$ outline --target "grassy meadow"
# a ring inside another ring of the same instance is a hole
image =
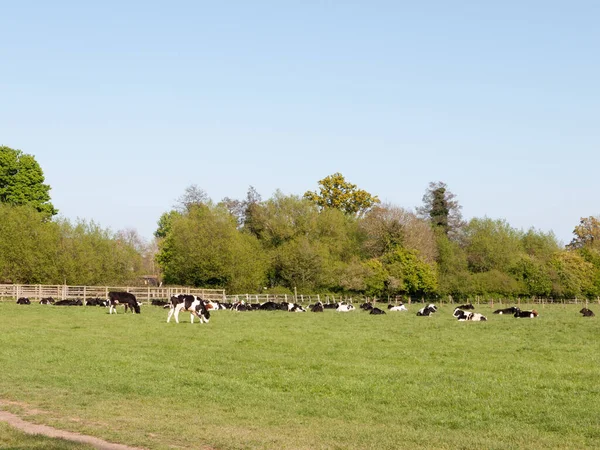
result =
[[[143,306],[141,315],[109,315],[105,308],[0,304],[0,406],[28,420],[125,444],[156,449],[182,448],[231,449],[475,449],[600,448],[600,319],[582,318],[577,305],[536,306],[541,315],[534,320],[492,315],[492,308],[483,305],[475,310],[488,315],[488,322],[457,322],[452,316],[452,305],[444,305],[432,317],[416,317],[417,304],[404,311],[375,317],[363,311],[311,313],[214,311],[209,324],[190,324],[188,313],[180,313],[181,324],[166,323],[167,311],[159,307]]]

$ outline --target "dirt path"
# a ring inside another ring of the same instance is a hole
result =
[[[60,438],[72,441],[79,442],[91,445],[100,450],[142,450],[141,448],[111,443],[98,438],[77,433],[59,430],[49,426],[33,424],[25,421],[16,415],[2,410],[0,410],[0,420],[28,434],[38,434],[55,438]]]

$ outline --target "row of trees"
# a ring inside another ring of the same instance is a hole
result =
[[[266,201],[251,186],[244,200],[226,198],[216,204],[198,186],[190,186],[173,209],[160,216],[153,244],[144,243],[134,230],[112,232],[92,222],[80,221],[74,223],[57,217],[41,169],[33,157],[7,147],[0,147],[0,281],[30,283],[105,284],[133,283],[142,274],[152,273],[156,262],[164,282],[170,284],[225,288],[232,293],[251,292],[329,292],[349,295],[430,297],[451,295],[457,299],[477,295],[564,297],[600,296],[600,220],[595,217],[584,218],[575,228],[573,241],[564,248],[552,234],[532,229],[525,231],[512,228],[506,221],[487,218],[462,219],[458,202],[443,182],[431,183],[425,193],[422,205],[413,212],[391,204],[382,204],[378,198],[348,182],[339,172],[320,180],[318,190],[306,192],[303,196],[285,195],[278,191]]]
[[[423,198],[423,205],[414,212],[389,204],[381,204],[377,198],[349,183],[338,173],[319,181],[320,191],[308,191],[303,197],[277,192],[265,202],[251,186],[245,200],[225,199],[218,203],[212,202],[201,189],[192,185],[180,200],[179,206],[161,217],[156,235],[159,247],[158,260],[167,283],[222,287],[234,292],[255,292],[262,288],[277,292],[325,292],[383,297],[390,296],[447,296],[464,298],[474,295],[565,297],[600,296],[600,248],[598,218],[585,218],[574,231],[575,237],[570,246],[563,247],[553,234],[532,229],[525,231],[514,229],[506,221],[487,218],[474,218],[467,222],[462,220],[459,203],[443,182],[431,183]]]

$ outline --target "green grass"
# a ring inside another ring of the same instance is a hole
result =
[[[482,306],[476,310],[488,315],[488,322],[474,323],[456,322],[449,304],[432,317],[416,317],[417,304],[408,312],[374,316],[358,310],[350,313],[214,312],[209,325],[189,324],[189,314],[180,314],[181,324],[165,323],[167,311],[156,307],[143,307],[141,315],[109,315],[104,308],[60,307],[1,303],[0,308],[0,399],[26,404],[33,412],[15,405],[9,408],[29,420],[118,442],[151,448],[286,449],[343,449],[456,448],[475,449],[600,448],[599,325],[597,318],[581,318],[578,305],[536,307],[541,315],[535,320],[492,315],[490,307]]]
[[[86,444],[77,443],[55,438],[50,438],[43,436],[26,434],[4,423],[0,422],[0,449],[5,450],[92,450],[95,448]]]

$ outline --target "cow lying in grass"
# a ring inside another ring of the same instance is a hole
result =
[[[591,310],[587,308],[584,308],[580,310],[580,312],[583,316],[584,317],[594,317],[595,315],[592,310]]]
[[[48,297],[46,298],[42,298],[39,303],[43,305],[48,305],[56,303],[52,297]]]
[[[20,297],[22,298],[18,298],[17,303],[18,304],[27,305],[31,304],[30,300],[29,299],[25,297]]]
[[[534,318],[538,316],[538,312],[535,310],[529,310],[523,311],[518,308],[514,315],[515,318]]]
[[[404,304],[396,305],[389,304],[388,306],[388,310],[391,311],[408,311],[408,310]]]
[[[434,313],[437,312],[437,308],[434,304],[429,304],[429,305],[419,310],[416,315],[419,316],[429,316]]]
[[[192,295],[187,295],[181,294],[171,298],[171,307],[168,315],[167,322],[168,323],[174,314],[176,323],[179,323],[178,317],[180,310],[190,312],[191,323],[194,323],[194,317],[198,317],[201,324],[204,322],[208,323],[210,318],[210,313],[206,307],[205,302],[199,297]]]
[[[109,314],[112,314],[113,310],[117,314],[116,306],[121,305],[125,305],[125,312],[127,312],[128,308],[133,312],[140,314],[140,305],[136,299],[135,295],[131,293],[125,292],[109,292],[109,298],[108,303],[110,308],[109,310]]]
[[[493,313],[493,314],[497,314],[501,315],[506,314],[510,314],[514,315],[520,309],[514,306],[508,308],[495,310]]]
[[[453,316],[459,320],[457,321],[487,321],[487,318],[483,315],[479,313],[465,311],[459,308],[456,308],[453,313]]]
[[[374,307],[370,310],[369,314],[375,315],[379,315],[386,314],[385,311],[379,308],[375,307]]]

